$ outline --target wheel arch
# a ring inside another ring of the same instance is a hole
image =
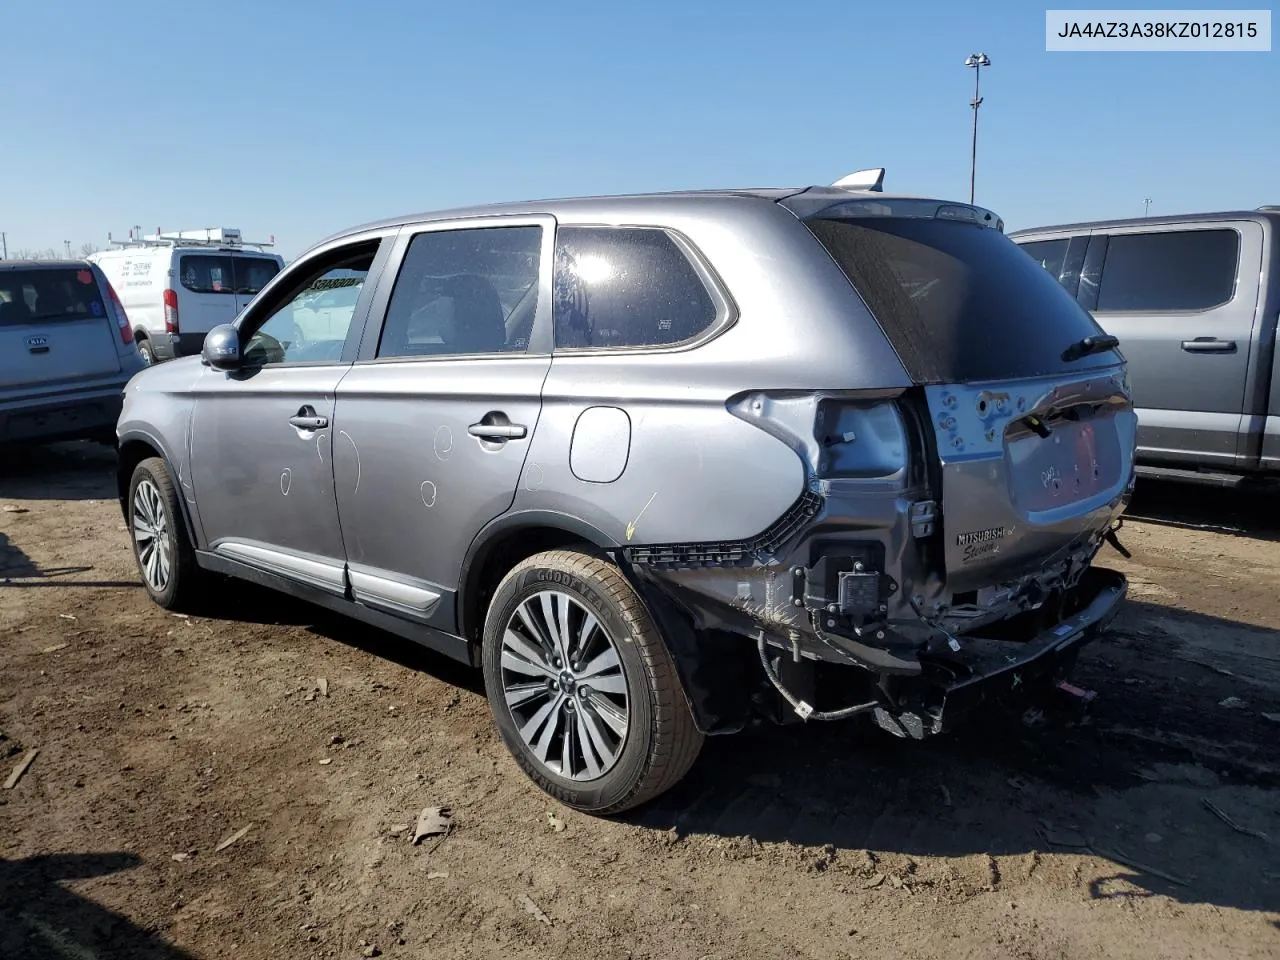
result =
[[[706,634],[696,629],[694,617],[653,578],[642,575],[622,555],[621,545],[594,526],[575,517],[553,511],[532,510],[503,515],[482,529],[471,545],[464,560],[456,601],[457,631],[478,654],[488,602],[500,581],[515,565],[540,552],[556,549],[577,549],[601,554],[617,565],[649,613],[673,659],[681,685],[699,730],[706,735],[732,733],[742,729],[748,720],[739,706],[747,693],[741,680],[728,670],[717,669],[717,658],[733,649],[728,637],[720,634]]]
[[[118,499],[125,522],[129,523],[128,504],[129,485],[134,471],[139,463],[151,457],[158,457],[164,461],[178,489],[178,498],[183,522],[191,545],[197,545],[198,541],[190,507],[182,490],[177,476],[172,467],[173,461],[158,438],[144,432],[135,430],[119,437],[116,472]]]

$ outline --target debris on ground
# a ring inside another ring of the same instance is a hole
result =
[[[29,509],[15,504],[5,504],[2,509],[4,513],[18,514],[22,514],[30,512]]]
[[[432,871],[427,873],[426,880],[447,879],[449,875],[447,871]]]
[[[447,835],[452,828],[452,815],[449,807],[428,807],[420,812],[414,830],[412,841],[415,845],[428,836]]]
[[[395,836],[408,832],[411,828],[411,824],[405,823],[400,824],[395,824],[388,828],[388,833]]]
[[[863,889],[873,889],[882,885],[886,879],[885,875],[877,872],[868,880],[863,885]]]
[[[1236,832],[1259,839],[1265,842],[1270,842],[1270,838],[1266,833],[1245,827],[1237,822],[1219,807],[1207,798],[1202,798],[1202,804],[1219,819]]]
[[[557,833],[563,832],[566,828],[565,822],[553,812],[549,812],[547,816],[549,826]]]
[[[1263,718],[1271,722],[1280,723],[1280,713],[1267,713],[1265,712],[1261,714]]]
[[[361,956],[369,958],[381,956],[381,950],[376,943],[365,940],[361,940],[356,944],[362,948]]]
[[[329,695],[328,680],[322,677],[317,679],[317,691],[321,697],[327,698]]]
[[[184,862],[189,859],[189,854],[182,852],[172,854],[171,859],[175,862]]]
[[[35,759],[39,752],[39,748],[31,748],[22,758],[15,767],[6,780],[3,785],[3,789],[10,790],[14,788],[24,775]]]
[[[42,648],[41,652],[45,654],[51,654],[67,648],[70,643],[62,642]]]
[[[1230,696],[1218,702],[1218,706],[1227,709],[1240,709],[1247,706],[1247,702],[1239,697],[1234,696]]]
[[[1153,832],[1148,832],[1144,838],[1147,843],[1154,844],[1158,844],[1163,841],[1163,837],[1159,833]]]
[[[1008,785],[1014,789],[1018,790],[1022,790],[1026,788],[1027,782],[1020,777],[1015,776],[1007,778]]]
[[[328,765],[332,763],[332,758],[324,758],[318,761],[320,765]]]
[[[225,838],[215,846],[214,852],[221,852],[244,837],[250,830],[250,826],[246,826],[230,835]]]
[[[951,794],[947,786],[941,783],[939,787],[944,803],[948,807],[952,807],[952,799]]]
[[[58,615],[62,619],[74,621],[78,619],[75,615],[63,613]]]
[[[517,897],[517,901],[523,909],[540,922],[550,926],[553,924],[550,918],[527,894],[522,893]]]

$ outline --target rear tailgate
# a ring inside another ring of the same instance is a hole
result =
[[[93,271],[88,266],[29,266],[0,269],[0,389],[99,378],[122,372],[118,344],[120,335],[113,313],[109,310]]]
[[[937,449],[947,581],[952,590],[974,589],[1035,569],[1097,537],[1107,528],[1131,479],[1136,425],[1121,355],[1112,348],[1063,353],[1086,338],[1105,336],[1099,326],[1052,277],[971,207],[910,200],[845,204],[804,221],[850,279],[924,395]]]

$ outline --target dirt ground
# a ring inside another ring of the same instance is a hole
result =
[[[1131,576],[1131,599],[1112,636],[1083,654],[1075,680],[1099,695],[1085,716],[1053,712],[1041,722],[991,714],[950,737],[911,745],[854,722],[766,729],[711,741],[686,782],[650,807],[620,820],[597,820],[556,807],[520,774],[495,735],[477,675],[387,635],[245,585],[226,584],[219,619],[179,618],[153,607],[139,584],[115,497],[111,455],[104,449],[65,444],[0,466],[0,777],[33,747],[40,753],[13,790],[0,790],[0,958],[25,958],[593,957],[604,958],[909,958],[1280,957],[1280,501],[1152,484],[1143,486],[1123,534],[1132,562],[1106,548],[1101,559]],[[414,847],[403,828],[427,805],[452,807],[454,831]]]

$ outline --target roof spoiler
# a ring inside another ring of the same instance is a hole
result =
[[[856,171],[839,179],[833,183],[832,187],[843,189],[874,192],[882,192],[885,168],[870,168]]]

